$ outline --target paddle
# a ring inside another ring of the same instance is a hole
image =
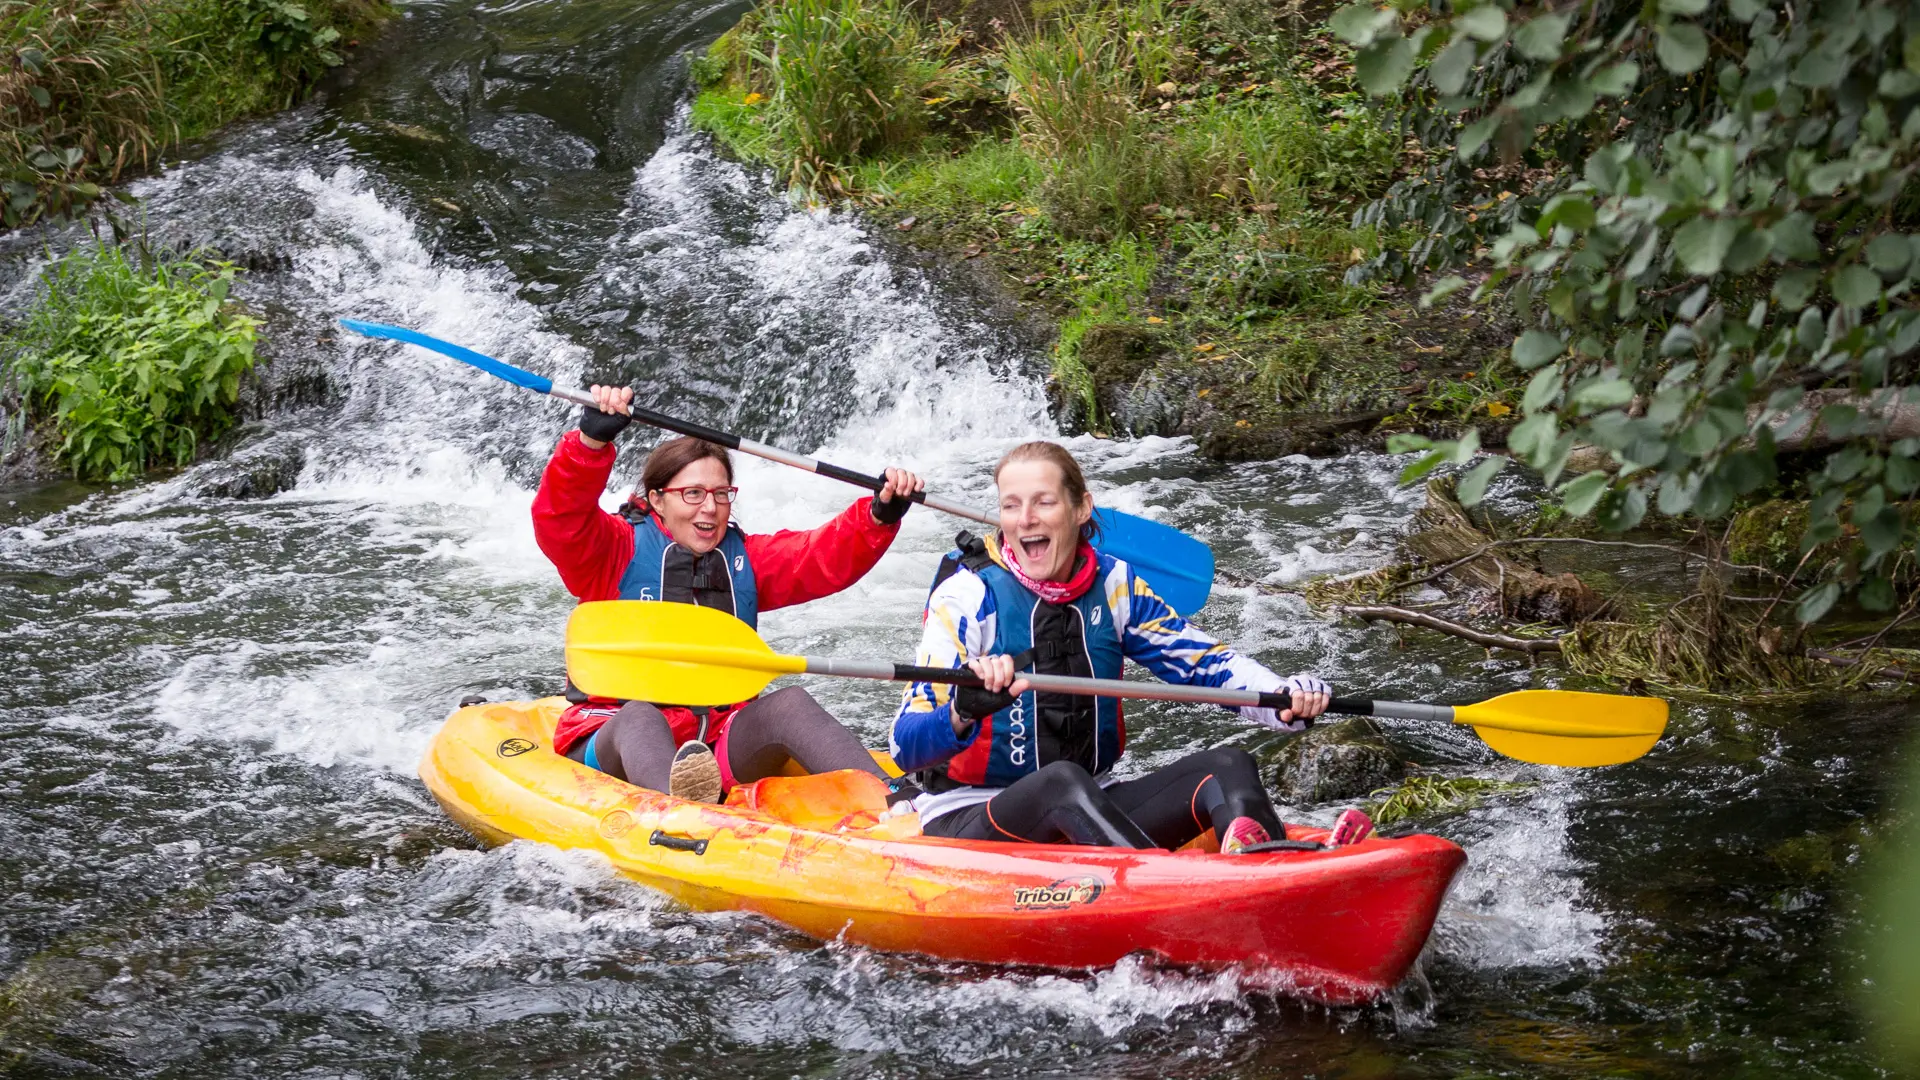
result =
[[[641,601],[604,601],[579,604],[569,620],[566,648],[567,668],[573,684],[592,696],[698,705],[726,704],[751,699],[778,675],[802,673],[906,682],[923,681],[978,687],[982,682],[968,670],[776,654],[749,627],[721,611],[682,604]],[[1457,706],[1334,698],[1329,712],[1448,722],[1469,726],[1495,751],[1524,762],[1566,766],[1601,766],[1633,760],[1651,750],[1665,729],[1668,707],[1662,699],[1571,691],[1528,690],[1509,693],[1481,703]],[[1034,674],[1023,676],[1037,691],[1282,709],[1290,704],[1287,694]]]
[[[1188,614],[1198,611],[1209,597],[1214,574],[1214,557],[1208,545],[1172,527],[1134,515],[1101,508],[1095,514],[1102,549],[1131,564],[1173,610]],[[593,406],[595,400],[585,391],[555,386],[551,380],[466,348],[410,329],[343,318],[340,323],[351,331],[372,338],[391,339],[423,347],[461,361],[518,386],[567,401]],[[884,479],[792,453],[704,425],[683,421],[635,404],[630,407],[632,416],[643,423],[842,481],[877,492],[884,486]],[[930,508],[989,525],[998,525],[997,516],[921,492],[910,497]]]

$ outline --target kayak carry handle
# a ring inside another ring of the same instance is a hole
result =
[[[666,847],[673,850],[692,852],[697,855],[704,855],[709,843],[707,839],[696,839],[689,837],[673,836],[660,829],[656,829],[650,835],[649,844]]]

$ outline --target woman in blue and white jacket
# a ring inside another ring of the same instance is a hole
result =
[[[1056,443],[1030,441],[1009,452],[994,470],[1000,498],[1000,530],[949,557],[929,599],[918,664],[969,668],[986,681],[984,690],[920,682],[910,686],[892,729],[892,757],[928,792],[914,801],[928,836],[1175,849],[1212,827],[1226,853],[1285,836],[1252,756],[1233,747],[1200,751],[1139,779],[1115,780],[1110,771],[1124,750],[1125,730],[1120,700],[1032,691],[1021,672],[1117,679],[1129,658],[1171,683],[1292,694],[1291,710],[1239,709],[1248,720],[1289,731],[1301,731],[1331,700],[1326,683],[1307,674],[1284,679],[1185,622],[1126,564],[1091,545],[1093,501],[1078,463]],[[1350,809],[1336,825],[1333,843],[1358,843],[1372,827],[1362,812]]]

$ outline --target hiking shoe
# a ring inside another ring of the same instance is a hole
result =
[[[1337,847],[1357,844],[1366,839],[1373,829],[1373,822],[1365,812],[1357,808],[1344,811],[1336,821],[1327,842],[1329,847]]]
[[[1240,816],[1230,822],[1220,842],[1220,850],[1222,854],[1237,854],[1249,847],[1267,842],[1271,839],[1267,831],[1256,820],[1246,816]]]
[[[721,776],[717,760],[709,747],[699,740],[689,740],[676,751],[671,767],[668,795],[697,802],[714,803],[719,801],[721,790]]]

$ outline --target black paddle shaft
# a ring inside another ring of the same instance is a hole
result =
[[[653,427],[692,437],[803,469],[830,478],[878,492],[885,486],[885,479],[796,454],[697,423],[679,419],[636,404],[630,406],[631,416]],[[917,491],[907,495],[910,501],[926,504],[928,500],[925,491]],[[978,512],[964,512],[963,516],[980,519]]]

